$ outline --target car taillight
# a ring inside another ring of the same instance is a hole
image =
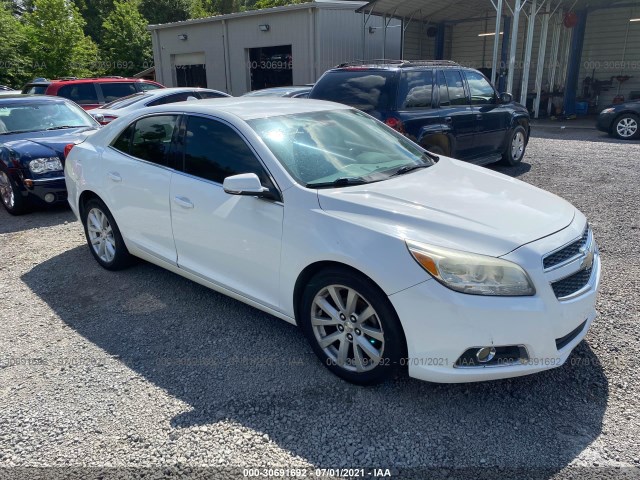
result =
[[[385,124],[397,131],[404,134],[405,132],[404,125],[402,121],[401,120],[394,117],[390,117],[385,120]]]
[[[98,122],[102,125],[106,125],[112,121],[117,119],[118,117],[116,116],[106,115],[102,117],[102,119]]]
[[[75,145],[75,144],[71,143],[73,144],[67,144],[64,148],[64,155],[65,159],[67,158],[70,152]]]

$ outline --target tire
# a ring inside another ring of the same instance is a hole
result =
[[[502,156],[502,162],[504,165],[513,166],[519,165],[525,154],[527,143],[527,133],[524,127],[517,125],[511,133],[507,147]]]
[[[300,325],[312,348],[325,366],[336,375],[349,382],[360,385],[370,385],[382,382],[393,376],[400,368],[401,362],[406,350],[406,342],[401,325],[396,313],[384,292],[370,280],[348,269],[335,267],[324,270],[314,276],[308,284],[302,296],[300,314]],[[320,344],[323,340],[330,343]]]
[[[102,200],[95,198],[88,201],[83,210],[83,223],[86,237],[90,251],[98,263],[105,269],[114,271],[123,269],[132,264],[132,257],[128,251],[118,227],[112,215]]]
[[[612,135],[617,138],[624,140],[634,140],[640,138],[640,118],[638,115],[631,113],[623,113],[613,122],[612,131]]]
[[[29,210],[29,205],[28,200],[21,195],[19,188],[11,176],[0,169],[0,202],[9,214],[17,216],[27,213]]]

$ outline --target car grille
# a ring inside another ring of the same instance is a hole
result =
[[[587,244],[589,236],[590,230],[589,226],[587,225],[580,239],[546,256],[543,260],[544,269],[546,270],[561,264],[570,259],[576,256],[580,253],[580,249]]]
[[[561,298],[569,296],[577,292],[587,285],[591,276],[592,268],[581,270],[567,277],[555,282],[551,283],[552,288],[557,298],[561,299]]]

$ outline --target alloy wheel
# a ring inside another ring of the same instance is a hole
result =
[[[633,118],[628,117],[624,117],[618,122],[616,126],[616,130],[620,137],[626,138],[630,138],[634,136],[638,130],[638,122]]]
[[[87,229],[91,245],[94,251],[100,259],[106,263],[110,263],[114,259],[116,252],[116,244],[113,230],[105,213],[97,208],[92,208],[87,215]]]
[[[9,208],[13,208],[15,204],[15,200],[13,188],[11,182],[9,178],[5,172],[0,172],[0,196],[5,206]]]
[[[381,322],[373,306],[361,295],[354,289],[340,285],[331,285],[322,289],[314,298],[311,309],[311,323],[315,339],[328,357],[339,366],[346,370],[359,373],[372,370],[381,362],[385,344],[384,334]]]
[[[516,161],[520,160],[524,152],[525,144],[525,140],[524,135],[521,131],[517,131],[513,138],[511,151],[513,160]]]

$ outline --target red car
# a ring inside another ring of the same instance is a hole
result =
[[[126,96],[139,92],[164,88],[161,84],[147,80],[132,78],[117,77],[87,78],[81,79],[72,77],[55,80],[36,79],[23,87],[22,94],[28,94],[60,96],[72,100],[86,110],[92,109]]]

